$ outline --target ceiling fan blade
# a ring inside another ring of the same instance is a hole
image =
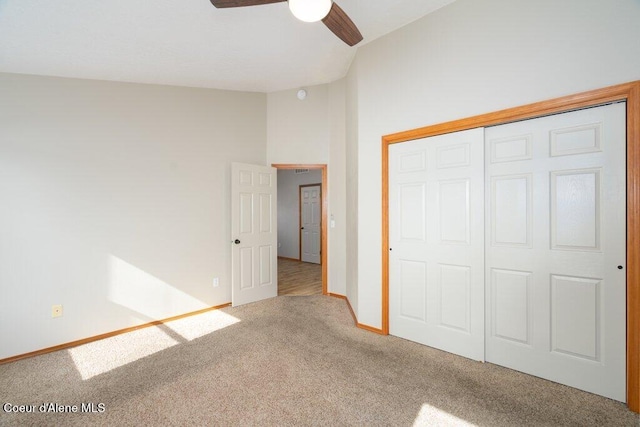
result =
[[[333,33],[350,46],[354,46],[361,41],[363,37],[358,29],[351,19],[347,15],[336,3],[333,3],[331,10],[326,17],[321,20]]]
[[[217,8],[224,8],[239,7],[261,5],[282,2],[288,1],[286,0],[210,0],[213,5]]]

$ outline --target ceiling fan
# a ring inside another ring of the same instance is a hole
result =
[[[226,8],[252,6],[283,2],[287,1],[290,9],[294,16],[299,19],[306,22],[316,22],[321,20],[334,34],[350,46],[353,46],[360,42],[363,38],[360,32],[354,23],[340,7],[331,0],[210,0],[213,5],[217,8]]]

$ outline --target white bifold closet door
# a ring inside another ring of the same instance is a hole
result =
[[[390,333],[394,335],[477,360],[484,360],[484,167],[483,148],[484,134],[482,128],[434,137],[389,146],[389,217]]]
[[[626,262],[626,109],[624,102],[482,129],[460,132],[389,146],[389,317],[391,334],[477,360],[484,360],[611,398],[626,402]]]
[[[486,360],[491,362],[625,402],[625,255],[626,241],[625,104],[621,103],[486,128]]]

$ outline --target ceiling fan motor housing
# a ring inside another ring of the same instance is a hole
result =
[[[307,22],[313,22],[322,21],[328,29],[344,42],[350,46],[354,46],[364,39],[363,37],[355,24],[339,6],[331,0],[210,0],[213,5],[217,8],[233,8],[240,7],[264,5],[276,3],[288,2],[290,10],[294,16],[300,20]]]
[[[332,0],[288,0],[290,10],[295,17],[300,20],[306,22],[316,22],[321,20],[327,16],[331,9],[332,4]]]

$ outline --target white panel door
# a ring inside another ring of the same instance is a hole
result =
[[[486,279],[487,287],[486,360],[491,362],[618,400],[625,401],[625,182],[625,104],[616,104],[493,127],[486,129]]]
[[[313,185],[311,186],[300,186],[300,206],[301,228],[300,233],[301,261],[320,264],[321,262],[321,185]]]
[[[390,333],[397,336],[477,360],[484,360],[484,190],[483,129],[474,129],[389,146],[389,223]]]
[[[235,306],[277,296],[277,178],[276,169],[264,166],[236,163],[232,163],[231,205],[232,241],[232,304]]]

